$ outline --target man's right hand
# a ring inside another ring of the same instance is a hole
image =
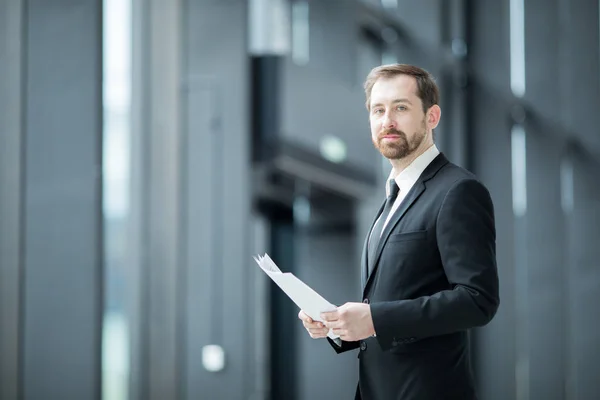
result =
[[[302,322],[304,326],[309,334],[313,339],[323,338],[327,337],[329,329],[322,323],[317,321],[313,321],[308,315],[301,310],[298,315],[298,317]]]

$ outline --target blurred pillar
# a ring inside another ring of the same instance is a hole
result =
[[[523,362],[519,364],[521,380],[521,393],[529,398],[564,399],[566,395],[565,342],[566,327],[565,262],[565,245],[567,238],[561,208],[560,178],[562,152],[565,145],[563,127],[555,123],[563,110],[567,110],[568,97],[561,82],[561,72],[560,53],[564,50],[561,32],[555,28],[561,25],[560,0],[530,0],[523,3],[524,39],[522,94],[524,101],[532,106],[525,123],[526,135],[526,211],[523,218],[525,228],[519,246],[523,249],[522,258],[519,263],[524,269],[523,295],[519,297],[523,302],[524,315],[521,353]],[[557,83],[551,86],[548,82]]]
[[[581,149],[573,148],[566,156],[563,171],[563,207],[566,219],[567,255],[565,264],[568,300],[566,304],[567,318],[567,338],[566,342],[568,354],[567,364],[568,368],[567,392],[565,398],[582,400],[600,398],[600,361],[598,354],[600,331],[600,322],[594,305],[600,295],[600,270],[599,266],[600,252],[598,241],[600,222],[600,188],[597,183],[600,172],[600,163],[596,160],[591,159],[589,154]]]
[[[471,18],[469,22],[472,30],[469,42],[469,58],[471,69],[475,72],[470,103],[469,123],[473,129],[473,170],[488,187],[494,202],[497,237],[497,260],[500,285],[500,306],[496,316],[487,327],[475,331],[476,342],[475,369],[481,398],[491,400],[516,399],[516,306],[516,262],[518,222],[513,216],[512,195],[511,134],[510,103],[505,100],[509,97],[510,78],[508,1],[485,0],[471,2]]]
[[[1,237],[1,296],[2,398],[46,399],[51,398],[100,399],[101,369],[102,259],[101,166],[102,85],[101,0],[59,1],[11,1],[0,4],[0,65],[2,135],[0,139]]]
[[[20,359],[19,355],[20,337],[20,279],[22,272],[22,255],[21,251],[22,235],[21,223],[22,177],[22,97],[21,92],[23,60],[22,61],[23,43],[22,27],[23,21],[23,5],[21,0],[0,1],[0,356],[0,399],[17,399],[18,393]]]
[[[566,311],[567,315],[565,346],[567,352],[566,367],[566,399],[589,399],[600,398],[600,360],[599,355],[600,321],[595,310],[589,308],[600,296],[600,200],[599,174],[600,170],[600,135],[597,128],[600,123],[600,14],[600,2],[584,0],[558,0],[558,19],[561,32],[559,37],[560,51],[558,55],[561,71],[559,103],[549,101],[572,143],[565,153],[562,171],[563,206],[565,215],[567,252],[565,260],[567,291]]]
[[[257,267],[251,257],[251,243],[255,239],[250,230],[250,205],[251,181],[249,112],[248,5],[246,0],[220,1],[187,2],[183,5],[182,46],[185,57],[182,66],[183,79],[182,116],[183,150],[181,156],[183,168],[182,183],[182,263],[185,279],[180,290],[183,299],[181,344],[183,351],[181,377],[182,399],[212,398],[224,399],[262,398],[265,389],[260,368],[265,365],[261,352],[264,348],[263,337],[255,335],[255,329],[264,332],[259,325],[264,316],[262,307],[257,309],[254,295],[260,296],[260,289],[255,286]],[[224,365],[210,364],[210,350],[221,347],[224,355]]]
[[[473,168],[472,152],[473,142],[473,131],[469,123],[468,112],[471,93],[470,89],[471,77],[467,68],[469,53],[468,45],[470,32],[468,23],[469,11],[466,0],[443,1],[440,6],[443,10],[441,14],[444,19],[446,28],[442,30],[442,43],[445,49],[449,50],[449,57],[440,77],[441,85],[441,96],[442,118],[440,126],[442,133],[436,135],[436,141],[453,162],[470,170]]]
[[[565,398],[565,329],[566,325],[565,304],[564,258],[566,237],[564,223],[561,213],[560,175],[562,142],[549,139],[543,132],[528,123],[526,139],[526,178],[527,210],[523,220],[525,228],[521,235],[523,239],[524,257],[520,262],[526,270],[526,294],[522,298],[526,299],[526,338],[528,390],[530,399],[554,399],[559,400]]]
[[[181,37],[182,17],[180,1],[134,0],[132,4],[133,31],[132,36],[132,80],[131,203],[129,249],[130,262],[128,319],[131,327],[131,341],[130,398],[149,400],[178,399],[182,394],[181,363],[185,349],[181,334],[181,264],[182,260],[180,236],[181,222],[181,155],[182,149],[181,126]]]
[[[101,34],[102,0],[28,1],[25,14],[26,59],[24,93],[23,195],[23,275],[22,284],[23,340],[22,393],[25,399],[70,398],[99,399],[101,370],[102,276],[101,138],[102,114],[102,38]]]
[[[297,25],[288,30],[288,21],[293,11],[299,5],[304,7],[306,26],[304,39],[308,41],[308,3],[304,1],[290,2],[283,0],[248,0],[248,10],[249,52],[251,56],[251,95],[252,143],[253,161],[257,164],[267,164],[273,161],[281,147],[282,91],[282,79],[285,57],[291,50],[291,44],[288,36],[291,30],[292,35],[297,36]],[[298,361],[295,343],[296,339],[294,328],[294,307],[276,285],[268,284],[267,289],[269,324],[269,359],[268,370],[263,372],[269,376],[269,398],[282,398],[291,400],[298,399],[296,373]],[[288,271],[293,271],[294,266],[293,247],[294,238],[293,219],[291,209],[274,204],[258,207],[262,215],[268,220],[270,236],[269,247],[260,251],[267,252]],[[307,51],[303,61],[307,63],[309,55]]]

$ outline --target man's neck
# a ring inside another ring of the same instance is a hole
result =
[[[410,154],[403,158],[399,159],[391,159],[390,162],[392,164],[394,171],[394,177],[398,176],[401,172],[405,169],[416,159],[428,150],[434,143],[428,143],[424,146],[421,146]]]

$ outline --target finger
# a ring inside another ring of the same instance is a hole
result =
[[[298,318],[308,323],[313,323],[312,317],[311,319],[303,310],[301,310],[298,315]]]
[[[325,321],[336,321],[339,317],[338,313],[337,311],[333,311],[331,312],[325,312],[321,313],[321,318]]]
[[[329,330],[326,328],[310,328],[312,329],[308,329],[309,333],[317,335],[327,335],[327,334]]]
[[[336,329],[343,328],[343,322],[339,320],[334,320],[336,321],[327,322],[326,321],[325,326],[330,329]]]
[[[327,333],[319,333],[317,334],[309,332],[309,335],[314,339],[318,339],[327,337]]]
[[[319,322],[308,323],[304,321],[303,320],[303,324],[306,329],[320,329],[325,328],[325,325]]]

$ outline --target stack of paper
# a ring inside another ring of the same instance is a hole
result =
[[[336,306],[330,303],[315,291],[291,273],[282,273],[278,267],[269,256],[265,252],[264,256],[253,257],[264,272],[285,292],[296,305],[315,321],[323,321],[320,317],[321,312],[332,311],[336,309]],[[330,330],[327,336],[334,340],[340,337]]]

